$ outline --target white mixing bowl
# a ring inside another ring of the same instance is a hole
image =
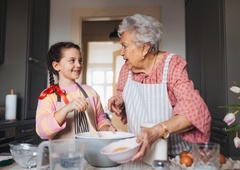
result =
[[[113,142],[118,141],[124,139],[135,137],[135,135],[131,133],[125,132],[117,132],[114,134],[113,132],[109,131],[98,131],[99,137],[91,137],[89,132],[81,133],[80,133],[75,136],[76,138],[77,139],[83,141],[87,143],[86,149],[84,155],[85,160],[92,166],[97,167],[112,167],[117,166],[120,164],[118,163],[113,161],[108,158],[107,156],[100,153],[100,150],[104,147]]]

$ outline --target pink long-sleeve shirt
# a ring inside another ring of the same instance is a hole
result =
[[[50,139],[56,135],[59,131],[63,130],[66,126],[66,122],[61,126],[59,125],[54,116],[54,114],[57,110],[57,95],[54,93],[50,94],[49,94],[43,99],[38,101],[38,104],[36,112],[36,131],[39,136],[43,139]],[[93,108],[92,109],[96,118],[97,125],[98,131],[102,126],[107,125],[111,125],[111,123],[109,119],[107,119],[106,115],[103,110],[99,95],[96,92],[93,88],[87,85],[82,85],[80,86],[84,89],[87,94]],[[81,97],[85,98],[83,94],[81,92],[78,86],[75,83],[75,85],[64,87],[59,87],[66,92],[66,96],[69,102],[70,102],[77,97]],[[64,103],[63,101],[60,102]]]
[[[173,108],[174,115],[182,115],[190,121],[195,128],[189,131],[180,134],[183,139],[190,142],[204,142],[209,141],[210,135],[210,131],[211,117],[207,107],[205,103],[201,97],[198,91],[194,89],[193,82],[189,79],[188,74],[186,68],[187,63],[182,57],[178,55],[174,55],[171,60],[169,65],[167,83],[168,94],[171,104]],[[132,80],[145,84],[156,84],[162,82],[162,77],[164,65],[167,56],[170,52],[166,52],[163,58],[157,66],[152,71],[149,75],[142,73],[132,74]],[[126,83],[128,75],[128,70],[126,66],[127,65],[123,65],[120,72],[119,76],[117,89],[117,93],[121,98],[122,92]]]

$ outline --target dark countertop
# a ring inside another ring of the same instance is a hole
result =
[[[35,123],[35,119],[30,119],[28,120],[0,120],[0,126],[1,128],[5,128],[15,126],[23,125]]]

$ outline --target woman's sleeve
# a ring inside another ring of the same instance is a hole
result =
[[[43,139],[50,139],[54,137],[59,131],[63,130],[66,126],[66,122],[61,126],[60,127],[54,116],[54,114],[56,111],[56,109],[54,105],[54,100],[49,96],[48,96],[43,99],[38,101],[38,103],[36,113],[36,131],[40,138],[41,137]]]
[[[128,71],[127,67],[125,63],[121,68],[119,75],[117,86],[117,94],[121,99],[122,97],[122,93],[127,80],[128,73],[129,69]]]
[[[182,57],[178,56],[173,58],[170,63],[168,79],[169,83],[169,96],[173,102],[173,107],[174,115],[181,115],[188,119],[195,128],[189,131],[180,134],[183,139],[190,142],[204,142],[209,141],[210,136],[210,132],[211,116],[205,103],[197,90],[195,90],[193,82],[189,79],[188,74],[186,68],[187,63]]]

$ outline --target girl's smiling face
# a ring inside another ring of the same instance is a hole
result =
[[[59,81],[63,81],[64,80],[69,81],[74,81],[79,78],[80,75],[82,70],[82,59],[80,51],[74,48],[67,48],[69,49],[64,49],[62,52],[62,60],[61,58],[60,62],[53,62],[53,66],[56,71],[58,71]]]

